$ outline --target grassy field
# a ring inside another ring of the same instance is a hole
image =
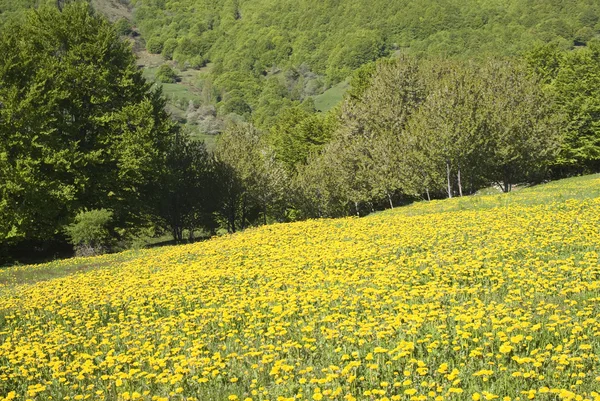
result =
[[[315,96],[314,100],[316,109],[322,112],[327,112],[338,104],[342,101],[344,95],[349,88],[349,82],[344,81],[332,87],[326,91],[322,95]]]
[[[0,399],[39,400],[368,400],[600,400],[600,175],[559,181],[505,195],[488,195],[418,204],[361,218],[319,220],[262,227],[200,243],[6,269],[0,272]]]

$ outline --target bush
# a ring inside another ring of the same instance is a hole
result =
[[[162,54],[164,58],[168,60],[172,60],[173,58],[173,54],[178,45],[178,44],[177,40],[173,38],[168,38],[164,43],[162,50]]]
[[[173,83],[177,82],[178,77],[174,70],[167,64],[162,64],[159,68],[156,74],[156,80],[163,83]]]
[[[153,54],[159,54],[162,52],[164,43],[162,39],[160,38],[150,38],[146,43],[146,47],[147,51]]]
[[[78,213],[73,223],[65,228],[65,232],[74,248],[77,256],[91,256],[109,252],[111,237],[108,226],[112,218],[112,212],[105,209],[82,211]]]
[[[123,36],[127,36],[131,34],[132,32],[132,26],[130,21],[125,18],[121,18],[115,22],[114,25],[116,31],[119,35]]]

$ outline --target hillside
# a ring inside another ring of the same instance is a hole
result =
[[[271,128],[282,109],[301,104],[306,108],[327,111],[341,100],[345,85],[338,86],[362,65],[386,56],[408,53],[421,55],[480,59],[491,56],[516,56],[541,43],[555,43],[564,50],[579,47],[600,34],[600,4],[589,0],[572,0],[565,2],[516,0],[422,1],[406,0],[393,2],[356,0],[339,2],[248,0],[184,0],[180,1],[132,0],[92,0],[93,7],[114,21],[124,18],[132,21],[138,34],[136,49],[142,65],[150,70],[165,62],[174,66],[181,79],[178,83],[164,85],[171,113],[197,135],[213,134],[222,130],[227,120],[250,119],[261,128]],[[0,17],[45,1],[26,1],[0,0]],[[156,56],[149,63],[144,48]]]
[[[248,0],[185,0],[174,2],[142,0],[133,0],[135,21],[150,51],[159,53],[183,66],[196,69],[208,62],[216,64],[212,73],[197,82],[206,92],[210,92],[222,115],[233,113],[245,116],[254,115],[255,120],[268,126],[277,109],[318,96],[333,85],[345,79],[361,65],[388,55],[403,53],[470,58],[517,55],[540,43],[556,42],[563,48],[585,45],[588,40],[600,33],[598,2],[580,0],[567,2],[514,0],[508,2],[495,0],[441,1],[437,0],[371,1],[360,0],[319,2],[311,0],[292,1]]]
[[[7,399],[51,399],[164,400],[362,400],[531,399],[598,400],[600,342],[599,335],[600,175],[564,180],[503,195],[477,196],[418,204],[357,219],[319,220],[268,226],[191,245],[56,262],[46,265],[17,267],[0,271],[0,394]]]

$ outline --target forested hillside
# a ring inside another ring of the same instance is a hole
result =
[[[332,89],[332,99],[318,97],[325,91],[348,78],[360,66],[384,56],[406,53],[480,59],[491,56],[520,55],[540,43],[556,43],[562,50],[584,45],[600,32],[600,4],[592,0],[550,1],[511,0],[421,1],[353,0],[349,1],[191,0],[95,0],[91,3],[114,20],[125,15],[114,10],[126,5],[132,12],[131,21],[141,35],[136,41],[151,54],[160,54],[162,58],[148,58],[146,52],[138,52],[150,78],[163,81],[171,112],[194,132],[202,134],[220,133],[229,120],[251,120],[262,129],[273,125],[280,110],[300,104],[308,111],[314,110],[315,99],[321,109],[328,109],[337,102],[347,85]],[[50,0],[0,0],[0,15],[41,3],[57,3]],[[165,81],[155,74],[160,63],[169,63],[175,73],[173,81]]]
[[[347,1],[193,0],[172,1],[156,0],[132,0],[135,10],[135,21],[146,41],[148,50],[176,60],[178,64],[198,68],[212,62],[212,67],[199,83],[205,91],[204,100],[218,103],[221,114],[234,113],[248,117],[252,112],[258,124],[270,123],[270,117],[291,101],[303,101],[321,93],[331,85],[347,78],[352,71],[369,61],[398,52],[480,58],[492,55],[516,55],[541,42],[557,42],[563,49],[584,44],[600,31],[598,20],[600,5],[594,1],[539,1],[513,0],[508,2],[496,0],[441,1],[437,0],[416,1],[358,0]]]
[[[470,195],[489,187],[504,191],[557,178],[600,171],[600,7],[594,2],[409,2],[296,2],[244,1],[78,0],[1,3],[0,50],[6,56],[0,60],[0,244],[11,261],[15,249],[29,254],[31,248],[46,250],[70,242],[79,253],[98,253],[130,247],[139,240],[171,233],[176,241],[241,230],[258,225],[320,217],[359,216],[419,200]],[[39,9],[22,12],[35,4]]]

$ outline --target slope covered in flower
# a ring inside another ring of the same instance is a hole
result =
[[[510,194],[424,203],[359,219],[324,220],[269,226],[197,244],[146,251],[126,256],[112,255],[84,261],[98,268],[32,284],[5,279],[43,266],[20,267],[0,272],[8,284],[0,291],[0,399],[63,400],[94,399],[121,400],[469,400],[600,400],[600,176],[589,176]]]

